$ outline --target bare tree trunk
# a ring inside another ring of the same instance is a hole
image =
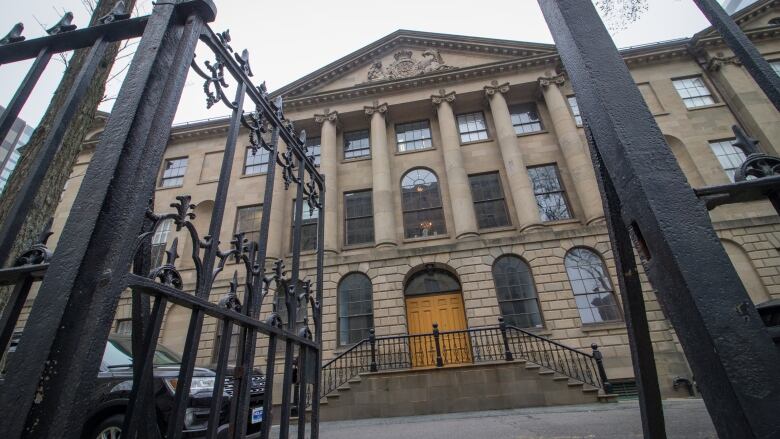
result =
[[[49,167],[46,175],[29,214],[17,238],[9,255],[0,255],[0,265],[11,265],[18,255],[33,244],[47,222],[53,215],[61,197],[61,193],[78,156],[82,150],[83,141],[94,120],[98,106],[103,98],[108,78],[121,44],[117,42],[109,47],[80,105],[65,134],[62,145]],[[27,174],[32,161],[40,149],[64,100],[87,56],[89,47],[75,51],[54,94],[51,102],[39,125],[35,130],[28,144],[22,148],[18,165],[8,181],[6,188],[0,197],[0,222],[5,221],[7,213]],[[98,19],[108,14],[119,0],[99,0],[96,5],[89,25],[96,25]],[[4,308],[11,290],[9,287],[0,288],[0,311]],[[136,0],[125,0],[126,10],[133,10]]]

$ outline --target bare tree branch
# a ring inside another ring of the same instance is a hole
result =
[[[594,3],[601,12],[604,21],[608,28],[613,31],[626,29],[629,25],[637,21],[648,8],[648,0],[594,0]]]

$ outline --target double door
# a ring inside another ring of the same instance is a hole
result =
[[[468,333],[446,333],[450,331],[467,330],[466,319],[462,296],[460,292],[440,294],[407,297],[406,302],[409,337],[409,347],[413,367],[431,367],[436,366],[436,347],[434,337],[430,335],[423,335],[413,336],[417,334],[429,334],[433,332],[433,324],[437,323],[440,331],[439,344],[444,365],[468,363],[472,362],[471,345]]]

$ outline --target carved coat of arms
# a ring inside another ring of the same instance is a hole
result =
[[[402,50],[395,53],[394,56],[395,61],[386,67],[383,67],[381,60],[375,60],[368,72],[368,81],[388,80],[407,78],[427,73],[444,70],[448,70],[455,67],[446,65],[441,55],[437,49],[428,49],[422,53],[423,60],[414,60],[412,50]]]

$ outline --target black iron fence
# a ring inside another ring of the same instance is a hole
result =
[[[596,344],[592,344],[592,353],[586,353],[516,327],[507,325],[499,318],[499,325],[473,328],[454,331],[439,331],[436,323],[430,333],[377,337],[372,334],[322,366],[322,396],[326,396],[363,373],[415,368],[433,368],[465,364],[520,360],[541,366],[556,373],[598,388],[602,388],[609,394],[611,387],[606,376],[601,355]]]
[[[270,102],[264,86],[253,85],[248,52],[233,51],[228,32],[214,33],[206,23],[215,19],[216,9],[209,0],[157,2],[150,16],[130,19],[120,4],[96,26],[76,31],[68,16],[45,37],[25,41],[19,26],[0,42],[0,65],[35,57],[36,61],[0,120],[0,138],[4,137],[33,88],[51,54],[88,47],[90,53],[27,176],[0,233],[0,254],[4,259],[32,206],[32,201],[108,43],[138,36],[142,37],[53,255],[44,244],[49,231],[43,231],[41,242],[0,271],[0,284],[14,285],[13,294],[0,322],[0,353],[6,350],[34,281],[42,283],[26,324],[7,361],[6,373],[0,382],[0,405],[6,412],[0,419],[2,437],[79,437],[93,412],[96,380],[121,293],[132,290],[132,384],[122,409],[121,437],[182,437],[205,316],[216,318],[222,336],[218,343],[205,437],[241,438],[252,432],[265,439],[270,435],[274,382],[282,381],[279,437],[288,438],[293,400],[298,401],[298,438],[318,438],[319,373],[311,373],[321,362],[322,245],[317,249],[315,279],[303,279],[300,264],[303,208],[319,212],[318,241],[322,243],[324,183],[305,147],[305,132],[298,133],[284,117],[281,99]],[[169,212],[154,212],[150,205],[177,105],[190,67],[202,78],[208,108],[222,103],[232,111],[208,231],[196,230],[190,196],[179,194]],[[266,273],[266,254],[270,215],[263,215],[258,235],[252,241],[237,233],[225,248],[219,240],[230,187],[232,167],[242,126],[247,130],[249,148],[270,155],[263,192],[257,191],[265,212],[271,212],[276,172],[281,172],[285,190],[294,190],[296,199],[292,253],[288,261],[280,260]],[[188,309],[190,315],[177,379],[172,384],[172,406],[163,420],[156,414],[153,388],[156,347],[165,313],[171,303]],[[180,243],[174,238],[159,266],[152,266],[151,243],[155,231],[166,221],[174,223],[177,232],[193,243],[190,256],[196,271],[194,283],[186,285],[177,267]],[[208,301],[215,283],[230,262],[236,264],[228,290],[217,304]],[[278,344],[284,345],[283,376],[277,379],[274,369]],[[200,65],[193,56],[199,40],[208,50],[209,60]],[[301,396],[293,398],[293,360],[296,356]],[[309,426],[304,408],[307,390],[314,401]],[[262,307],[270,291],[281,297],[269,311]],[[238,350],[231,352],[229,335],[240,327]],[[254,396],[264,389],[261,412]],[[224,93],[231,86],[236,94],[231,99]],[[303,309],[305,318],[299,324],[296,313]],[[255,364],[258,353],[265,358],[265,364]],[[279,316],[286,310],[286,324]],[[264,381],[255,371],[264,371]]]

